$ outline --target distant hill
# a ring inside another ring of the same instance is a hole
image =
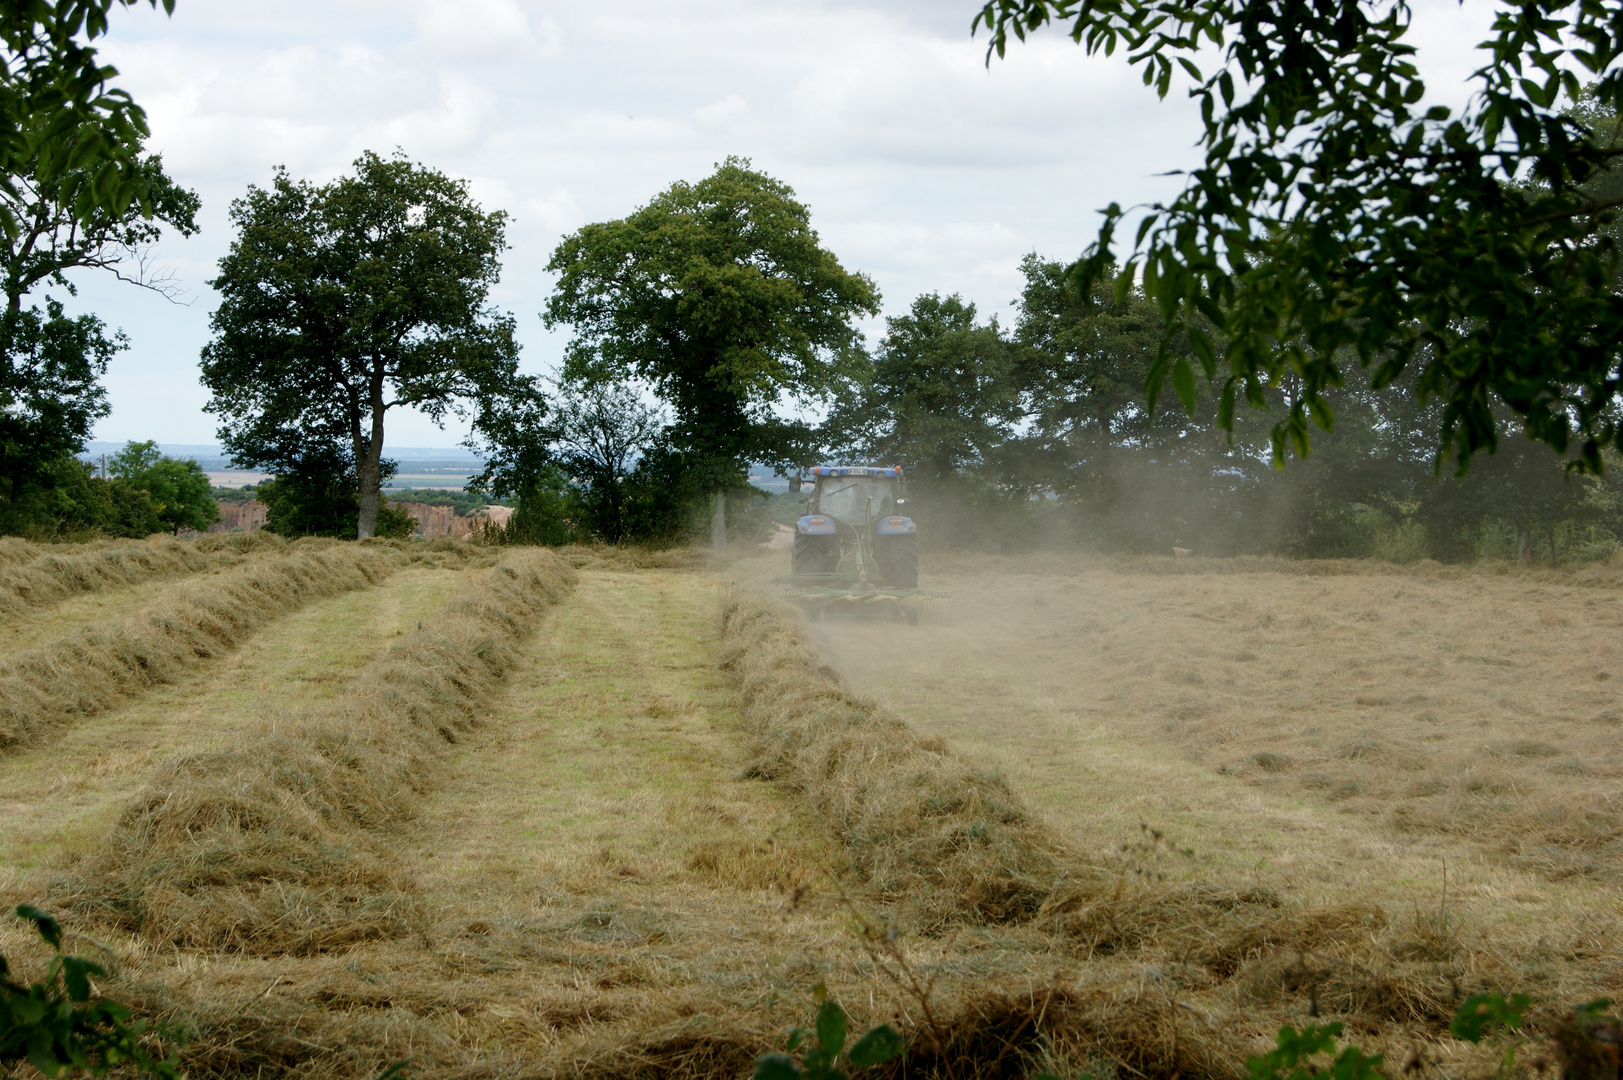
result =
[[[386,445],[383,456],[399,462],[396,477],[386,484],[386,489],[406,488],[460,490],[468,477],[483,471],[485,460],[463,447],[395,447]],[[216,444],[159,444],[160,452],[170,457],[195,460],[206,473],[217,474],[241,471]],[[788,481],[764,466],[756,465],[749,468],[751,485],[779,493],[788,489]],[[82,459],[97,462],[103,454],[110,456],[125,447],[123,442],[96,441],[87,443]]]
[[[435,473],[477,473],[483,469],[485,460],[463,447],[401,447],[385,446],[384,456],[402,463],[401,473],[420,473],[426,470]],[[231,471],[237,468],[218,445],[204,444],[159,444],[160,453],[179,459],[194,459],[207,472]],[[127,445],[122,442],[95,441],[88,443],[81,457],[87,460],[99,460],[102,454],[110,456]]]

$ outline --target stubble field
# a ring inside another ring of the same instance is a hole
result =
[[[1623,994],[1620,946],[1623,571],[1605,566],[1559,571],[1040,556],[927,560],[924,584],[953,596],[920,625],[802,620],[766,587],[778,556],[479,549],[445,542],[345,545],[236,540],[0,552],[0,903],[32,902],[64,914],[77,951],[105,956],[115,972],[102,991],[188,1026],[191,1076],[373,1076],[402,1059],[417,1076],[736,1076],[811,1010],[822,983],[863,1024],[893,1022],[911,1045],[892,1075],[1235,1076],[1281,1024],[1330,1016],[1390,1061],[1450,1076],[1487,1075],[1497,1054],[1446,1037],[1456,1001],[1479,990],[1529,992],[1546,1017],[1575,1002]],[[0,926],[0,950],[27,975],[44,959],[18,923]]]

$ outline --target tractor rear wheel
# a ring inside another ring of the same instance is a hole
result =
[[[796,535],[792,558],[792,575],[824,574],[828,572],[825,548],[819,541],[811,536]]]
[[[890,547],[888,564],[886,574],[889,585],[895,588],[915,589],[918,585],[918,541],[916,535],[903,535],[895,537]]]

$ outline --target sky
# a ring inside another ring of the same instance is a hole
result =
[[[492,301],[517,316],[525,369],[545,375],[560,361],[568,330],[547,331],[538,317],[553,282],[544,268],[557,242],[586,223],[623,217],[677,180],[697,181],[733,154],[795,188],[823,241],[847,269],[868,273],[881,289],[885,315],[901,315],[921,292],[958,293],[1008,324],[1025,254],[1074,259],[1096,234],[1099,208],[1171,197],[1181,181],[1164,173],[1197,164],[1198,111],[1178,89],[1161,102],[1122,58],[1090,58],[1067,38],[1045,33],[986,64],[985,35],[970,37],[976,0],[530,0],[179,0],[172,18],[145,8],[117,10],[101,51],[150,117],[152,140],[171,176],[203,198],[200,233],[161,242],[155,259],[176,281],[180,302],[101,276],[81,272],[69,310],[95,312],[131,340],[105,377],[113,410],[93,438],[205,444],[216,440],[196,366],[217,297],[206,284],[231,241],[229,202],[282,167],[318,183],[343,175],[362,151],[396,151],[468,182],[476,200],[511,214],[503,277]],[[1482,1],[1418,0],[1413,34],[1435,101],[1458,108],[1494,6]],[[389,414],[390,446],[456,446],[466,433],[454,420],[442,431],[424,416]],[[883,316],[862,326],[874,343],[884,333]]]

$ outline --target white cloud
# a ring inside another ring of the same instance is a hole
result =
[[[742,96],[736,93],[731,93],[712,104],[693,110],[693,118],[700,128],[711,130],[730,127],[748,113],[748,104]]]

